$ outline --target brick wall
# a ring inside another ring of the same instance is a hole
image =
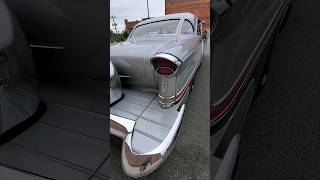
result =
[[[165,13],[168,14],[176,13],[189,12],[194,14],[200,19],[205,21],[204,28],[209,28],[210,26],[210,0],[165,0]]]
[[[125,23],[126,29],[128,32],[129,33],[133,30],[134,26],[140,21],[129,21],[126,19],[125,18]]]

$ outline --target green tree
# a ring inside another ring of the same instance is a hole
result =
[[[128,38],[129,34],[127,30],[123,30],[120,34],[111,33],[110,31],[110,43],[112,43],[124,41]]]
[[[128,31],[126,29],[122,32],[123,36],[124,37],[127,39],[129,35]]]

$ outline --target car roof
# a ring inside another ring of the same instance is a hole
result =
[[[136,25],[135,27],[145,24],[151,23],[153,22],[166,20],[173,19],[185,19],[189,20],[194,26],[196,24],[198,19],[194,14],[190,13],[174,13],[176,14],[171,14],[162,16],[149,19],[141,22]]]

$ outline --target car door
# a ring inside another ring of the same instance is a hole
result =
[[[258,50],[265,47],[260,47],[261,41],[265,32],[281,2],[279,1],[266,1],[238,0],[232,4],[224,4],[221,9],[215,7],[216,17],[215,28],[212,34],[214,50],[213,51],[213,60],[211,65],[212,69],[211,74],[212,85],[211,98],[211,119],[219,119],[218,116],[221,116],[226,113],[228,107],[230,108],[241,95],[240,90],[243,90],[247,83],[248,76],[256,73],[251,72],[250,68],[256,68],[256,64],[258,63],[258,68],[262,68],[266,57],[260,58]],[[256,61],[255,57],[262,59],[261,61]]]
[[[234,4],[228,3],[226,7],[219,10],[214,10],[216,17],[213,34],[213,59],[211,62],[211,81],[212,85],[211,94],[211,119],[214,119],[211,138],[213,139],[211,146],[213,154],[211,158],[212,163],[215,168],[211,170],[217,179],[232,179],[236,170],[236,165],[239,157],[241,140],[239,135],[255,93],[260,84],[260,80],[261,76],[264,71],[265,63],[268,58],[274,36],[281,22],[281,17],[283,17],[284,1],[269,1],[237,0]]]

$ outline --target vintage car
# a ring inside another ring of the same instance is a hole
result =
[[[106,1],[98,1],[76,0],[76,8],[68,8],[75,6],[75,1],[41,0],[28,1],[14,0],[0,0],[0,179],[28,179],[32,180],[39,179],[57,179],[62,180],[85,179],[109,179],[107,168],[109,140],[107,110],[108,103],[106,90],[109,78],[107,74],[108,68],[106,42]]]
[[[186,106],[186,101],[193,84],[195,74],[200,66],[206,43],[206,35],[202,28],[202,22],[194,15],[190,13],[178,13],[154,18],[138,23],[131,32],[127,40],[118,44],[111,46],[110,51],[110,128],[111,134],[123,139],[122,154],[121,158],[123,170],[128,176],[135,177],[145,176],[153,171],[165,160],[173,146],[179,132]]]
[[[211,3],[211,14],[213,15],[211,37],[212,44],[211,55],[212,59],[211,64],[211,112],[210,116],[211,120],[211,148],[212,153],[211,160],[211,177],[217,180],[227,180],[235,178],[237,164],[240,154],[240,149],[241,139],[239,134],[246,118],[247,113],[255,95],[262,86],[266,84],[268,68],[272,46],[276,38],[280,33],[289,15],[291,4],[289,0],[233,0],[229,1],[225,0],[213,0]]]

